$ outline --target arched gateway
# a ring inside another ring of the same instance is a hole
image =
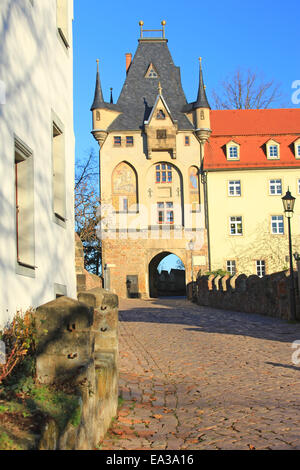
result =
[[[180,258],[177,257],[178,261],[181,261],[181,265],[180,269],[176,268],[172,268],[170,271],[166,270],[159,272],[158,268],[162,260],[163,260],[173,253],[167,251],[163,251],[152,258],[149,264],[149,296],[153,298],[157,297],[166,296],[181,296],[186,295],[186,279],[184,265]]]

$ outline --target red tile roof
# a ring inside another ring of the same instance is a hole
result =
[[[211,170],[236,168],[253,168],[300,167],[300,160],[295,159],[294,147],[293,143],[300,137],[300,109],[293,109],[242,110],[211,110],[211,124],[212,134],[205,148],[204,169]],[[268,160],[266,154],[266,141],[273,139],[280,144],[280,160]],[[226,157],[226,145],[231,139],[240,145],[240,161],[228,161]]]

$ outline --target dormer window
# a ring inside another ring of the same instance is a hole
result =
[[[236,146],[233,146],[229,147],[229,157],[230,159],[234,159],[238,158],[238,147]]]
[[[157,72],[153,64],[151,63],[149,66],[147,71],[145,75],[145,78],[150,78],[154,79],[159,77]]]
[[[269,159],[279,159],[280,157],[280,148],[279,144],[275,141],[273,140],[269,140],[266,145],[267,157]]]
[[[300,138],[298,138],[294,143],[295,153],[295,157],[296,159],[300,159]]]
[[[164,120],[166,117],[164,112],[162,112],[164,111],[160,109],[160,111],[159,109],[156,115],[156,119],[160,120]]]
[[[239,160],[240,158],[240,146],[236,142],[232,141],[226,144],[226,152],[227,160]]]
[[[269,156],[272,157],[277,158],[279,153],[278,152],[278,147],[277,145],[273,145],[269,147]]]
[[[152,69],[149,71],[148,78],[157,78],[158,76],[154,69]]]

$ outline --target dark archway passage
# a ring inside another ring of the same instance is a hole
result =
[[[180,258],[172,253],[167,251],[165,251],[155,256],[149,263],[149,294],[151,298],[174,296],[186,296],[186,280],[184,264]],[[178,262],[177,266],[171,267],[165,266],[169,269],[163,269],[163,267],[159,270],[162,261],[171,255],[177,258]]]

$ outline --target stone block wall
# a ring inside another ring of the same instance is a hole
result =
[[[261,278],[255,275],[247,276],[243,274],[232,276],[223,276],[207,275],[199,276],[194,284],[188,285],[188,298],[192,300],[200,305],[223,309],[249,313],[255,313],[285,319],[289,319],[290,315],[290,276],[288,271],[284,271],[268,275]],[[300,305],[299,292],[297,286],[297,271],[295,274],[297,316],[300,320]]]
[[[103,288],[103,279],[98,276],[88,272],[84,267],[84,255],[83,246],[79,236],[75,232],[75,261],[77,284],[77,292],[82,291],[87,291],[94,288]]]
[[[75,426],[70,423],[61,433],[54,423],[43,437],[42,442],[42,448],[52,450],[85,450],[94,449],[105,434],[117,412],[118,402],[118,300],[117,296],[97,287],[89,292],[85,291],[78,294],[79,301],[65,297],[61,297],[38,308],[35,315],[38,334],[36,366],[37,380],[40,384],[55,385],[68,384],[73,394],[77,395],[81,410],[79,425]]]

